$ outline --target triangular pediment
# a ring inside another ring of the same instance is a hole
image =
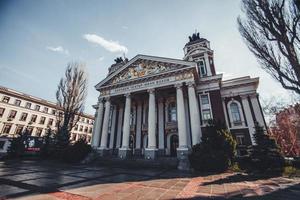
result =
[[[165,73],[169,71],[173,71],[177,69],[188,67],[195,66],[195,62],[182,61],[184,60],[166,58],[150,56],[142,55],[138,55],[132,59],[119,69],[107,77],[102,81],[95,86],[97,90],[98,89],[105,86],[117,84],[146,77],[160,74]]]

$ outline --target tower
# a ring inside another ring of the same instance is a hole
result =
[[[185,44],[184,51],[184,56],[183,60],[195,62],[197,63],[199,73],[200,77],[203,77],[215,75],[215,70],[213,58],[213,50],[210,49],[210,43],[207,39],[203,38],[200,37],[199,33],[195,33],[191,36],[189,36],[189,42]]]

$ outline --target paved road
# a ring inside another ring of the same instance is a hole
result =
[[[88,165],[68,165],[46,161],[23,161],[11,162],[0,162],[0,199],[25,199],[32,200],[45,199],[49,200],[56,199],[95,199],[99,200],[106,199],[127,199],[131,200],[138,199],[242,199],[266,199],[287,200],[300,199],[300,179],[290,179],[282,177],[263,178],[250,176],[243,174],[226,173],[214,175],[202,176],[195,176],[188,173],[184,173],[174,170],[144,169],[129,169],[110,167],[105,167]]]

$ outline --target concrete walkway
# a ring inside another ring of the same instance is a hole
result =
[[[174,170],[144,169],[130,169],[94,166],[88,165],[78,165],[74,166],[45,161],[27,161],[11,162],[0,162],[0,199],[26,199],[30,200],[45,199],[105,199],[126,199],[130,200],[139,199],[242,199],[278,199],[287,200],[300,199],[300,179],[290,179],[282,177],[258,177],[245,174],[226,173],[214,175],[200,176],[196,176],[189,173],[184,173]]]

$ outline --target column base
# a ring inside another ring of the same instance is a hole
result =
[[[97,148],[97,151],[100,157],[104,157],[110,155],[110,149],[106,148],[101,147]]]
[[[166,154],[165,149],[158,149],[157,154],[159,156],[165,156]]]
[[[128,158],[132,156],[132,152],[131,149],[127,148],[119,148],[118,155],[119,158],[124,159]]]
[[[144,155],[145,159],[149,160],[153,160],[156,159],[157,155],[157,149],[146,148],[145,151]]]
[[[188,156],[189,154],[189,149],[187,148],[177,148],[177,158],[179,162],[178,163],[177,169],[178,168],[180,170],[186,171],[190,170],[190,164]]]
[[[137,156],[141,156],[142,154],[142,149],[134,149],[134,155]]]

